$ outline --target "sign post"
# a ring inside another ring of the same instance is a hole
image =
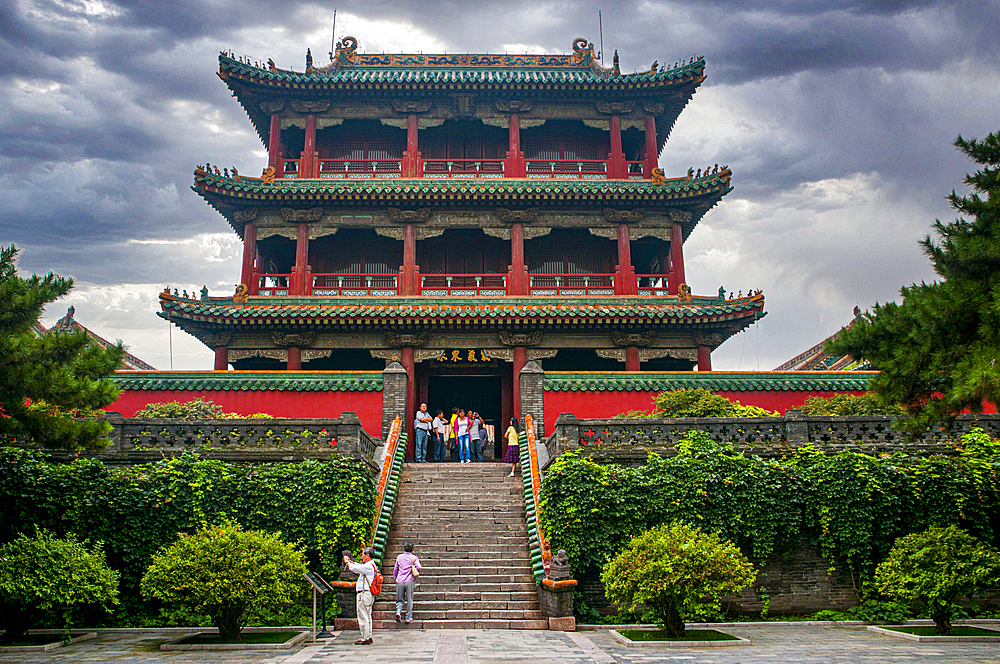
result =
[[[319,575],[311,572],[306,572],[303,576],[309,582],[313,589],[313,640],[333,638],[333,636],[327,629],[325,603],[325,595],[334,589]],[[322,630],[317,634],[316,597],[318,592],[320,596],[322,622]]]

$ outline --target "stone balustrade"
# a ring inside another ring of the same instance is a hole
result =
[[[619,462],[643,462],[650,449],[664,455],[673,455],[675,444],[691,430],[704,431],[717,441],[732,443],[739,450],[764,457],[777,456],[809,443],[830,454],[845,449],[873,453],[890,452],[903,450],[925,453],[954,453],[954,444],[973,427],[981,427],[994,438],[1000,436],[1000,415],[963,416],[916,436],[893,428],[891,418],[882,416],[808,416],[793,410],[784,416],[755,418],[671,418],[657,419],[635,418],[578,419],[572,414],[563,412],[555,422],[555,431],[544,441],[550,460],[567,451],[581,448],[596,458],[607,457]]]
[[[84,455],[112,464],[128,464],[145,463],[179,455],[185,452],[196,452],[203,457],[246,462],[293,461],[327,458],[337,455],[351,455],[367,461],[374,468],[378,467],[375,455],[379,442],[364,430],[356,413],[346,411],[338,418],[306,419],[211,419],[191,420],[127,418],[110,411],[104,418],[114,426],[109,446],[100,451]],[[54,450],[43,450],[56,458],[71,455]]]

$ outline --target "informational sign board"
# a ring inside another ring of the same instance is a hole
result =
[[[326,594],[334,589],[319,575],[311,572],[306,572],[303,577],[312,585],[315,590],[321,594]]]

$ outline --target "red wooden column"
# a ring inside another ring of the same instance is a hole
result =
[[[671,229],[670,258],[671,270],[668,277],[668,290],[671,295],[676,295],[680,284],[685,283],[685,278],[683,258],[683,230],[680,223],[674,223]]]
[[[609,120],[611,151],[611,162],[608,174],[608,178],[615,179],[623,179],[627,178],[627,170],[622,146],[620,117],[617,115],[612,115]]]
[[[309,237],[308,224],[304,223],[299,223],[297,230],[295,262],[293,269],[293,277],[294,282],[291,286],[291,294],[296,295],[308,295],[311,290],[311,284],[308,283],[308,274],[309,270],[308,261]]]
[[[215,351],[214,366],[215,371],[228,371],[228,348],[225,346],[218,346],[213,350]]]
[[[526,165],[523,154],[520,149],[519,116],[515,113],[510,113],[508,126],[509,132],[509,148],[505,162],[504,170],[506,178],[521,178],[526,177]]]
[[[413,347],[403,346],[401,350],[400,364],[407,373],[407,394],[406,413],[404,416],[404,424],[408,433],[407,452],[407,458],[412,458],[415,451],[415,445],[413,423],[414,416],[416,412],[416,389],[415,370],[414,351]]]
[[[270,120],[270,124],[268,148],[268,166],[275,168],[277,177],[278,174],[281,156],[281,143],[280,118],[278,113],[272,113]]]
[[[419,162],[418,126],[417,115],[410,113],[407,118],[407,140],[405,157],[402,176],[411,178],[421,177]]]
[[[628,346],[626,349],[626,371],[631,372],[636,372],[640,371],[639,347],[634,346]]]
[[[416,265],[415,261],[416,253],[416,237],[415,226],[411,223],[407,223],[404,228],[403,251],[403,278],[398,291],[400,295],[413,295],[416,291]]]
[[[645,115],[645,126],[644,130],[645,136],[646,155],[643,175],[645,179],[651,179],[652,170],[657,166],[658,161],[655,116],[651,114]]]
[[[510,282],[508,285],[508,295],[524,295],[528,294],[528,284],[525,280],[525,265],[524,250],[523,227],[522,223],[513,223],[511,227],[511,267]]]
[[[629,230],[627,224],[622,223],[618,225],[617,233],[618,251],[618,273],[622,282],[616,290],[622,295],[637,295],[637,279],[631,263],[630,244]]]
[[[703,346],[698,346],[697,352],[698,364],[698,371],[711,371],[711,351],[710,347],[702,345]]]
[[[253,285],[255,278],[253,273],[256,257],[256,226],[252,223],[245,223],[243,238],[244,242],[241,275],[241,279],[240,283],[247,286],[250,290],[254,290]]]
[[[289,347],[287,350],[288,354],[287,365],[287,371],[296,371],[301,370],[301,349],[298,347]]]
[[[311,178],[315,177],[316,137],[316,116],[310,113],[306,118],[304,146],[299,165],[299,178]]]
[[[522,417],[520,399],[520,373],[527,362],[527,349],[523,346],[518,346],[513,348],[513,396],[513,410],[515,419]]]

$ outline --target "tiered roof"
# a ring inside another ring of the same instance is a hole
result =
[[[308,54],[304,73],[278,68],[270,60],[265,64],[224,52],[219,57],[219,74],[239,100],[265,143],[269,132],[268,117],[259,106],[260,99],[294,95],[299,98],[328,98],[333,91],[338,97],[363,96],[369,98],[428,96],[457,89],[501,96],[563,98],[654,98],[668,102],[657,119],[658,150],[662,148],[677,117],[704,79],[705,60],[700,56],[661,70],[655,62],[647,71],[622,74],[618,68],[616,52],[614,66],[603,67],[596,58],[592,44],[581,38],[574,40],[572,54],[407,54],[357,53],[357,39],[346,36],[339,44],[330,65],[314,67]]]
[[[726,168],[697,177],[668,179],[664,184],[655,184],[648,180],[600,180],[496,179],[471,180],[457,179],[407,179],[317,180],[279,179],[268,185],[259,178],[229,177],[212,173],[200,167],[195,170],[193,190],[225,216],[235,231],[242,234],[244,224],[233,221],[234,211],[239,207],[267,204],[315,205],[330,202],[370,207],[388,207],[408,203],[432,202],[436,207],[449,205],[476,206],[561,205],[571,204],[597,206],[648,205],[697,207],[702,216],[732,190],[732,172]],[[693,215],[691,221],[683,223],[685,239],[700,219]]]

